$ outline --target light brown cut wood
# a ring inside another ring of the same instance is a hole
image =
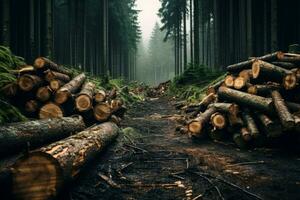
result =
[[[106,92],[103,90],[96,90],[94,96],[94,100],[96,103],[100,103],[105,101],[106,97]]]
[[[275,108],[280,120],[283,127],[284,128],[288,130],[291,130],[295,125],[294,117],[293,116],[289,111],[286,105],[284,100],[279,92],[275,90],[271,93],[272,95],[272,100],[273,98]]]
[[[22,158],[16,162],[16,164],[12,166],[12,192],[16,199],[33,200],[47,200],[56,197],[62,190],[63,186],[73,179],[76,178],[83,168],[90,160],[94,159],[96,155],[102,151],[117,137],[119,130],[117,126],[113,123],[108,122],[85,130],[77,134],[39,149]]]
[[[212,114],[211,119],[211,123],[215,129],[224,129],[226,126],[226,119],[223,114],[217,112],[217,113]]]
[[[97,121],[102,122],[108,120],[108,119],[111,115],[112,113],[111,106],[107,103],[99,103],[95,106],[94,107],[94,117]]]
[[[284,76],[283,81],[283,85],[286,90],[290,90],[294,89],[297,85],[298,80],[296,74],[292,73],[293,74],[286,74],[288,75]]]
[[[56,93],[55,98],[55,102],[58,104],[62,104],[66,102],[76,91],[80,89],[80,88],[84,82],[86,78],[85,74],[83,73],[77,76],[69,82],[60,88]]]
[[[230,88],[234,86],[234,80],[235,78],[231,75],[227,75],[225,78],[225,82],[224,80],[225,86],[230,87]]]
[[[65,74],[69,76],[71,76],[71,72],[70,72],[63,67],[58,65],[52,61],[44,57],[40,57],[36,59],[35,59],[34,63],[34,67],[37,69],[41,69],[45,70],[49,69],[60,73]]]
[[[60,118],[64,116],[64,113],[61,107],[60,106],[50,102],[51,103],[48,103],[41,107],[40,111],[39,112],[39,118],[41,119],[56,118]]]
[[[96,87],[94,83],[90,82],[86,82],[82,87],[81,91],[77,94],[77,96],[75,100],[75,105],[76,109],[80,112],[84,112],[89,110],[92,109],[93,103],[93,99],[95,88]]]
[[[255,85],[249,85],[248,89],[247,87],[247,92],[250,94],[256,95],[258,92],[257,86]]]
[[[49,88],[50,87],[52,91],[56,91],[62,87],[65,83],[59,80],[53,79],[55,80],[51,80],[49,84]]]
[[[249,107],[268,112],[272,112],[273,109],[272,104],[272,99],[250,94],[236,90],[225,87],[220,87],[218,91],[218,95],[220,98],[230,102],[234,102],[235,103],[244,105]]]
[[[250,81],[251,78],[253,78],[252,70],[248,69],[247,70],[243,70],[239,73],[239,77],[243,77],[246,82]]]
[[[41,78],[35,75],[25,74],[21,76],[18,80],[18,84],[20,89],[26,92],[30,91],[35,88],[36,88],[41,85],[43,81],[42,80]]]
[[[45,102],[49,100],[52,94],[52,92],[50,88],[48,87],[50,86],[44,86],[46,87],[41,87],[37,90],[36,97],[39,101]]]
[[[216,112],[217,112],[216,108],[212,107],[210,108],[209,108],[203,113],[199,114],[199,116],[195,119],[188,123],[188,129],[191,134],[191,136],[200,137],[202,137],[203,130],[205,125],[210,119],[211,116]]]
[[[234,88],[238,90],[240,90],[245,87],[246,87],[247,83],[247,80],[243,77],[237,77],[234,81]]]
[[[49,82],[53,80],[60,80],[64,82],[68,82],[70,81],[70,77],[68,75],[61,73],[50,70],[48,70],[44,73],[46,73],[45,78],[45,80]]]

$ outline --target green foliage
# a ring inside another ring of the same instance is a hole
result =
[[[0,101],[0,124],[6,123],[8,122],[12,122],[25,121],[27,119],[19,110],[19,109],[13,106],[5,99],[4,100],[1,96]]]
[[[178,98],[186,100],[192,102],[196,102],[201,100],[205,95],[206,89],[211,85],[221,80],[226,76],[225,72],[219,71],[211,71],[209,70],[203,66],[197,67],[189,66],[189,67],[182,75],[175,77],[170,87],[169,88],[169,95],[175,96]]]

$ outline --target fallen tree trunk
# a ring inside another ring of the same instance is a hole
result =
[[[80,172],[85,164],[92,159],[107,146],[117,137],[119,130],[115,124],[109,122],[85,130],[77,134],[60,141],[53,143],[34,152],[16,162],[16,163],[12,168],[12,193],[16,199],[33,199],[46,200],[55,197],[58,193],[62,191],[63,186],[69,181],[76,177]]]
[[[260,133],[258,128],[253,117],[250,115],[249,111],[244,111],[242,116],[245,124],[246,126],[247,124],[247,128],[251,134],[251,136],[255,139],[257,139],[259,137]]]
[[[191,136],[200,137],[202,136],[202,133],[205,125],[210,119],[213,114],[217,112],[217,109],[213,107],[209,108],[205,111],[206,112],[200,114],[197,118],[188,123],[188,129],[191,134]]]
[[[293,116],[289,111],[286,105],[284,100],[279,92],[275,90],[270,94],[272,94],[272,98],[274,102],[275,107],[280,120],[282,124],[284,129],[290,130],[294,127],[295,123],[294,117]]]
[[[262,76],[265,78],[271,79],[272,80],[273,79],[279,82],[280,83],[282,82],[285,88],[285,89],[289,90],[295,88],[297,84],[297,78],[295,74],[291,71],[272,64],[259,60],[257,60],[253,63],[252,68],[253,78],[256,79]]]
[[[206,95],[212,94],[210,93],[216,94],[219,87],[223,84],[224,84],[224,80],[222,80],[208,87],[206,91]]]
[[[50,88],[48,87],[50,86],[44,86],[46,87],[41,87],[37,90],[36,97],[39,101],[44,102],[48,101],[51,97],[52,92]]]
[[[39,76],[27,74],[25,74],[21,76],[18,80],[18,84],[20,89],[26,92],[30,91],[35,88],[36,88],[41,85],[43,81],[42,80]]]
[[[218,96],[221,98],[225,100],[232,101],[236,103],[244,105],[260,110],[270,112],[272,112],[272,99],[268,98],[266,98],[250,94],[232,89],[225,87],[220,87],[218,91]]]
[[[6,125],[0,126],[0,154],[1,156],[5,155],[9,153],[14,153],[19,151],[24,148],[29,144],[34,147],[63,138],[70,135],[72,133],[83,130],[85,127],[83,120],[81,116],[75,116],[73,117],[69,117],[57,119],[38,120],[34,121],[23,122],[13,123]]]
[[[276,124],[273,120],[266,115],[261,113],[258,113],[257,116],[262,125],[265,132],[268,137],[272,138],[280,136],[282,134],[282,130],[280,125]]]
[[[284,53],[280,53],[278,57],[278,59],[279,61],[296,63],[300,62],[300,54]]]
[[[60,106],[50,102],[51,103],[48,103],[41,107],[40,111],[39,112],[39,118],[41,119],[56,118],[60,118],[64,116],[64,112],[62,108]]]
[[[213,103],[209,105],[208,108],[213,107],[217,109],[217,111],[221,112],[225,112],[229,114],[236,115],[238,114],[239,110],[238,105],[231,103]]]
[[[266,96],[270,95],[273,90],[277,90],[281,89],[281,86],[278,84],[273,83],[271,84],[255,85],[250,86],[247,91],[248,91],[248,93],[252,94],[256,94],[262,96]]]
[[[61,87],[56,93],[55,98],[55,102],[58,104],[62,104],[66,102],[71,96],[74,93],[81,87],[84,82],[86,78],[85,74],[83,73],[77,76],[68,83]]]
[[[71,73],[63,67],[58,65],[52,61],[44,57],[38,57],[40,58],[35,59],[34,63],[34,67],[37,69],[41,69],[46,70],[48,69],[53,70],[60,73],[65,74],[69,76],[71,76]]]
[[[276,52],[274,53],[269,54],[259,57],[258,57],[254,59],[249,60],[239,63],[231,65],[230,64],[227,68],[227,71],[231,72],[240,71],[246,69],[251,68],[251,66],[255,60],[259,60],[268,61],[276,60],[281,52]]]
[[[45,80],[49,82],[52,80],[60,80],[64,82],[69,82],[70,80],[70,76],[67,75],[62,73],[56,72],[51,70],[47,70],[49,71],[46,71]]]
[[[210,93],[210,94],[204,97],[200,103],[198,103],[186,106],[185,108],[185,112],[187,113],[196,112],[204,111],[208,106],[209,105],[214,102],[216,101],[217,97],[217,95],[213,93]]]
[[[90,82],[86,82],[83,86],[79,94],[77,94],[77,96],[75,100],[75,105],[76,109],[80,112],[84,112],[89,110],[92,108],[93,104],[93,98],[96,85],[94,83]]]

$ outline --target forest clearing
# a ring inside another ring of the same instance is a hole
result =
[[[139,200],[154,199],[180,199],[189,200],[212,199],[230,200],[241,199],[249,200],[300,199],[300,173],[299,168],[300,156],[300,27],[298,23],[300,2],[295,0],[284,1],[280,0],[212,0],[45,0],[2,0],[0,6],[0,200],[46,200],[55,199],[70,200],[117,199]]]

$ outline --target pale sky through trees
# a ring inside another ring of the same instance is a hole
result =
[[[154,27],[155,23],[160,21],[159,17],[157,15],[158,11],[160,7],[160,3],[159,0],[137,0],[137,9],[142,11],[139,14],[139,20],[142,32],[143,41],[145,45],[148,45],[149,40]]]

